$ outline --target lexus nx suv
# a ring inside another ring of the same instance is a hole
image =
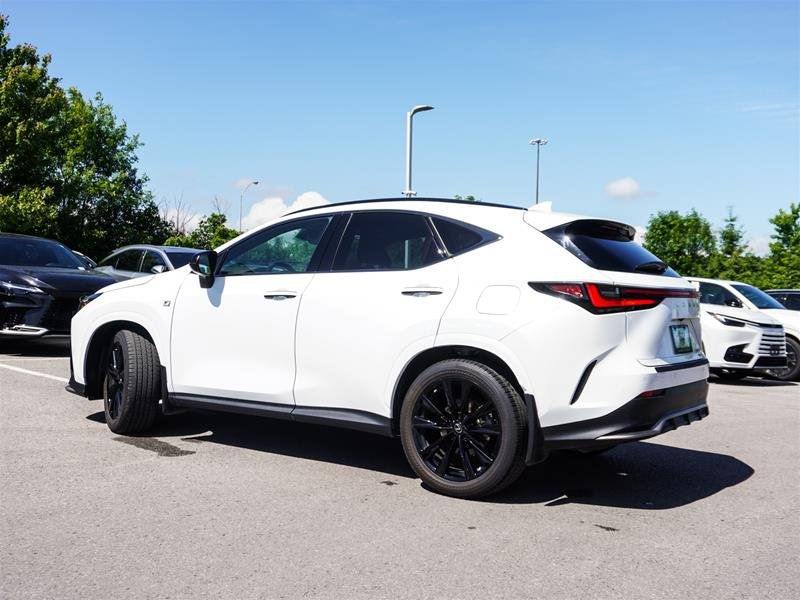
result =
[[[0,341],[8,339],[27,339],[55,335],[68,335],[72,316],[78,309],[80,298],[115,282],[111,277],[87,269],[84,263],[67,247],[53,240],[18,234],[0,233]]]
[[[699,284],[704,340],[712,371],[724,378],[737,379],[752,374],[768,374],[779,379],[790,380],[800,379],[800,313],[788,310],[776,300],[758,288],[743,282],[697,278],[688,279]]]
[[[104,401],[107,425],[119,434],[146,431],[160,412],[193,409],[226,411],[332,425],[400,437],[408,462],[432,490],[459,497],[479,497],[498,491],[513,482],[527,465],[543,460],[553,449],[600,451],[624,442],[647,438],[706,417],[708,362],[701,349],[697,290],[633,240],[634,229],[623,223],[491,204],[428,199],[391,199],[343,203],[294,212],[193,258],[189,266],[159,275],[123,281],[87,298],[73,321],[70,391]]]

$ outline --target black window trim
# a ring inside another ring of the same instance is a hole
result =
[[[309,215],[294,219],[282,221],[264,229],[256,231],[229,247],[219,254],[215,271],[215,277],[228,277],[274,275],[289,275],[315,273],[328,246],[334,224],[338,215],[334,212],[315,215]],[[232,250],[256,236],[266,235],[280,228],[295,224],[322,218],[331,218],[310,260],[308,267],[305,271],[289,272],[224,274],[220,272],[225,261]]]

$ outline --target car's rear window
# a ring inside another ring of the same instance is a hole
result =
[[[632,227],[616,222],[587,219],[573,222],[544,231],[545,235],[551,238],[591,267],[601,270],[679,277],[675,271],[642,246],[633,240],[635,231]]]
[[[182,267],[189,263],[190,259],[198,252],[184,252],[166,251],[167,256],[175,269],[181,268]]]

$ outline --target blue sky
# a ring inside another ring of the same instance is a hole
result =
[[[266,197],[282,197],[288,206],[303,192],[315,191],[331,201],[398,195],[403,188],[405,111],[414,104],[432,104],[437,108],[416,118],[414,187],[421,196],[475,195],[484,200],[529,206],[533,201],[535,152],[527,140],[541,135],[551,141],[542,151],[541,199],[553,201],[555,209],[615,218],[640,226],[657,210],[697,208],[718,226],[732,205],[756,247],[762,248],[771,230],[768,218],[800,197],[799,50],[800,15],[797,2],[623,2],[535,3],[469,2],[51,3],[2,1],[0,9],[11,16],[12,43],[28,42],[53,55],[52,73],[90,96],[98,90],[146,145],[138,153],[156,199],[171,201],[179,195],[197,212],[209,212],[214,194],[229,203],[232,220],[238,220],[239,180],[256,177],[262,184],[248,191],[245,209]]]

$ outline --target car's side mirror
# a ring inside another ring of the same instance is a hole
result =
[[[739,308],[743,308],[743,304],[738,299],[732,298],[728,300],[726,304],[731,307]]]
[[[214,250],[199,253],[193,256],[189,263],[191,270],[198,275],[201,288],[207,289],[213,285],[218,255]]]
[[[163,273],[166,269],[167,268],[163,265],[154,265],[150,270],[151,273],[156,274]]]

